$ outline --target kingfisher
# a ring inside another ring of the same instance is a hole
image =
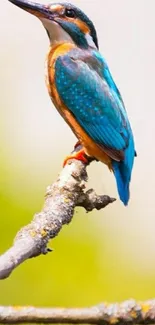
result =
[[[14,4],[39,18],[46,30],[49,38],[50,46],[47,56],[46,65],[46,82],[49,94],[55,107],[73,131],[78,140],[77,146],[80,150],[76,150],[65,159],[64,166],[71,157],[80,160],[84,163],[88,162],[90,158],[100,161],[107,165],[110,171],[112,171],[115,177],[120,200],[127,206],[130,195],[129,187],[134,160],[136,154],[133,134],[121,94],[114,81],[105,59],[99,51],[99,47],[96,29],[93,23],[84,12],[71,3],[52,3],[47,5],[33,2],[26,0],[8,0]]]

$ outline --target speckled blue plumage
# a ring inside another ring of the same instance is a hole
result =
[[[125,206],[128,202],[129,198],[129,186],[135,153],[133,135],[124,105],[119,91],[115,84],[105,61],[97,50],[88,50],[74,49],[67,54],[58,58],[55,65],[55,81],[57,89],[61,99],[74,116],[78,122],[89,136],[93,139],[95,143],[108,150],[112,160],[112,165],[117,184],[119,195]]]

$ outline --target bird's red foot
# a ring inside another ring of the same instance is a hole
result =
[[[70,155],[66,157],[63,163],[63,167],[65,167],[65,166],[69,160],[74,159],[82,161],[84,164],[88,164],[88,160],[86,155],[84,149],[82,149],[76,152],[75,151]]]

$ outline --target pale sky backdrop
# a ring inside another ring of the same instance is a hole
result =
[[[131,189],[131,199],[129,205],[126,209],[119,200],[105,210],[98,212],[94,212],[94,225],[105,228],[108,233],[117,238],[117,250],[124,251],[129,254],[133,262],[138,260],[137,270],[144,270],[150,274],[155,271],[155,146],[154,142],[155,136],[155,105],[154,101],[155,87],[155,0],[97,0],[93,1],[83,0],[72,0],[73,4],[82,8],[93,21],[97,29],[100,49],[107,61],[113,76],[122,94],[134,133],[138,157],[136,158],[132,176]],[[45,187],[56,178],[61,168],[64,157],[71,151],[76,140],[73,134],[52,105],[45,86],[44,77],[44,62],[49,43],[45,30],[38,19],[14,6],[6,0],[1,0],[0,19],[0,101],[1,116],[0,143],[2,149],[0,155],[5,163],[2,167],[0,183],[5,187],[6,177],[11,179],[7,191],[11,193],[12,200],[17,200],[19,191],[24,196],[29,190],[33,196],[33,191],[36,185],[44,192]],[[103,193],[118,197],[114,177],[103,164],[93,163],[89,169],[90,183],[99,193]],[[54,177],[51,171],[54,167]],[[26,202],[29,209],[30,202]]]

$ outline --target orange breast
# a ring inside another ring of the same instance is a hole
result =
[[[102,148],[91,139],[76,120],[74,116],[73,115],[64,104],[61,99],[57,91],[55,84],[55,63],[57,58],[62,55],[67,54],[71,49],[76,48],[74,44],[67,43],[63,43],[58,45],[53,48],[50,48],[50,50],[47,57],[47,71],[46,82],[49,94],[55,106],[59,112],[68,124],[83,146],[85,151],[88,156],[94,157],[100,161],[108,165],[109,169],[113,169],[111,167],[111,158],[104,152]]]

